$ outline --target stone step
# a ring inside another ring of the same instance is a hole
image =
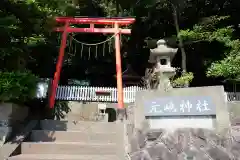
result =
[[[21,146],[22,155],[23,154],[63,154],[82,155],[108,155],[110,154],[115,155],[115,154],[119,155],[118,153],[124,154],[123,151],[123,146],[117,144],[109,143],[88,143],[70,142],[23,142]]]
[[[9,157],[8,160],[123,160],[118,157],[114,155],[72,155],[54,154],[20,154],[22,155],[12,156],[14,157]]]
[[[67,121],[49,120],[42,120],[41,123],[41,128],[44,130],[63,131],[80,131],[89,132],[87,131],[96,132],[120,132],[118,131],[123,132],[124,125],[123,123],[109,122],[100,122],[82,121]]]
[[[116,143],[120,145],[123,140],[123,136],[120,135],[123,133],[117,134],[116,132],[110,133],[104,133],[90,132],[70,131],[58,131],[38,130],[33,130],[31,136],[31,140],[35,142],[74,142],[93,143]]]
[[[92,121],[96,119],[98,118],[92,117],[87,116],[85,117],[80,114],[76,114],[68,113],[65,117],[60,120],[76,121]],[[99,114],[98,121],[107,122],[108,122],[108,114],[107,114],[100,116]]]

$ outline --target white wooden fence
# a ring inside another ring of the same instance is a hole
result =
[[[75,86],[59,86],[57,89],[56,95],[56,99],[60,100],[85,101],[92,101],[111,102],[117,102],[117,89],[113,87],[103,87]],[[131,102],[135,102],[135,96],[137,91],[143,90],[145,89],[137,86],[130,86],[132,87],[127,87],[123,89],[124,93],[124,102],[128,103]],[[40,84],[38,87],[38,92],[37,90],[36,98],[45,98],[47,95],[48,85],[44,83],[45,84]],[[227,92],[227,97],[228,101],[240,101],[240,92]],[[96,92],[108,92],[108,95],[97,95]]]
[[[228,101],[240,101],[240,92],[226,92],[227,94]]]
[[[117,102],[117,89],[113,87],[93,87],[75,86],[60,86],[57,88],[56,99],[60,100],[85,101],[92,101],[111,102]],[[135,100],[135,96],[137,91],[144,90],[143,88],[136,86],[130,86],[132,87],[127,87],[123,89],[124,95],[124,102],[128,103],[130,102],[134,102]],[[227,97],[228,101],[240,101],[240,92],[227,92]],[[110,93],[107,95],[97,95],[96,92],[105,92]]]
[[[93,87],[75,86],[60,86],[57,88],[56,99],[63,100],[82,101],[93,101],[112,102],[117,102],[117,89],[113,87]],[[130,87],[123,88],[124,98],[124,102],[128,103],[130,102],[134,102],[135,100],[135,96],[137,91],[142,90],[144,89],[136,86],[132,86]],[[101,95],[95,94],[99,92],[106,93],[110,93],[107,95]]]

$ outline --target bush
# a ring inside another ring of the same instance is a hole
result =
[[[37,88],[38,78],[34,75],[28,71],[20,72],[21,71],[11,72],[4,72],[0,71],[0,101],[3,102],[11,102],[22,103],[29,99],[31,99],[35,97],[36,90]]]
[[[174,87],[180,87],[185,85],[191,83],[194,77],[193,73],[191,72],[185,72],[187,73],[183,73],[183,75],[175,79],[171,82]]]
[[[53,114],[55,119],[60,120],[64,118],[65,118],[65,114],[69,113],[71,110],[68,105],[68,102],[66,101],[56,101],[55,103],[53,112],[54,112]]]

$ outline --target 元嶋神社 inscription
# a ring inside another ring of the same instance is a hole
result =
[[[166,116],[179,115],[177,116],[186,115],[216,115],[216,108],[211,98],[212,97],[204,96],[179,96],[177,97],[168,97],[151,99],[144,102],[144,106],[145,116]]]

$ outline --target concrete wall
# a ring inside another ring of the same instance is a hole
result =
[[[0,106],[0,120],[8,120],[9,124],[12,125],[15,123],[15,122],[24,120],[27,117],[28,113],[28,108],[23,106],[20,106],[16,104],[8,103],[1,103]]]
[[[84,104],[81,102],[73,101],[69,101],[68,105],[70,109],[70,112],[68,113],[63,113],[65,117],[64,116],[63,120],[75,120],[77,121],[84,120],[88,121],[93,119],[94,118],[94,114],[97,113],[97,104],[93,103],[88,104]]]
[[[65,117],[64,116],[63,120],[68,120],[83,121],[94,121],[97,115],[98,111],[98,104],[97,102],[85,103],[78,101],[69,101],[68,105],[71,111],[68,113],[63,113]],[[106,113],[109,113],[104,117],[104,121],[108,121],[106,120],[110,119],[110,121],[114,121],[115,118],[116,120],[116,113],[113,113],[117,111],[115,110],[116,104],[112,103],[106,103],[107,106]]]
[[[229,111],[231,124],[234,126],[236,125],[240,125],[240,102],[238,101],[231,101],[233,102],[228,102],[228,109]]]
[[[6,140],[11,133],[13,129],[14,128],[19,126],[19,123],[23,122],[28,115],[28,108],[23,106],[15,105],[17,104],[7,103],[1,103],[0,106],[0,146],[3,145]]]

